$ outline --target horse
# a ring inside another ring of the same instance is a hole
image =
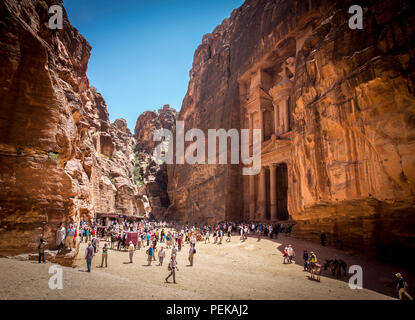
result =
[[[310,279],[315,280],[319,282],[320,282],[321,269],[321,265],[316,263],[314,265],[312,264],[309,265]]]
[[[324,270],[327,270],[329,267],[332,274],[332,276],[336,276],[337,280],[341,278],[341,271],[343,268],[344,276],[345,277],[347,277],[347,273],[346,271],[347,267],[347,263],[344,261],[340,259],[339,260],[335,259],[327,260],[326,258],[326,262],[324,265]]]

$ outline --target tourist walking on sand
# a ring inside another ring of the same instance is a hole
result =
[[[70,224],[68,229],[67,230],[67,235],[65,239],[65,247],[70,249],[71,251],[73,248],[73,242],[76,229],[74,228],[72,224]]]
[[[170,273],[165,279],[165,282],[168,283],[169,283],[168,279],[172,276],[173,276],[173,283],[176,283],[175,276],[175,274],[176,268],[178,272],[180,270],[177,267],[177,262],[175,258],[175,256],[172,256],[168,266],[168,271],[169,269]]]
[[[195,235],[196,234],[192,234],[191,239],[190,237],[190,242],[192,246],[195,246],[196,244],[197,239]]]
[[[108,254],[108,250],[109,248],[107,243],[105,243],[102,249],[102,257],[101,268],[103,268],[103,265],[105,261],[105,267],[107,267]]]
[[[87,227],[84,232],[85,242],[86,243],[87,243],[89,236],[89,230]]]
[[[154,242],[152,248],[153,246],[153,260],[156,261],[156,253],[157,251],[156,246],[156,242]]]
[[[288,247],[286,246],[283,251],[283,264],[287,264],[285,263],[289,262],[288,251]]]
[[[164,258],[166,255],[165,250],[164,252],[163,247],[161,247],[158,253],[159,262],[159,266],[162,266]]]
[[[210,244],[210,238],[209,229],[206,229],[205,236],[205,245],[208,241]]]
[[[293,249],[291,244],[289,244],[287,251],[288,255],[289,263],[292,263],[293,258],[295,254],[295,253]]]
[[[233,226],[229,225],[227,231],[227,238],[226,242],[231,242],[231,239],[232,227]]]
[[[166,237],[167,245],[167,247],[165,248],[169,249],[171,245],[171,236],[170,232],[169,232]]]
[[[222,244],[223,236],[224,234],[222,230],[220,228],[218,232],[219,232],[219,239],[220,239],[218,244]]]
[[[153,258],[153,248],[151,247],[149,247],[146,252],[147,254],[148,266],[150,266],[152,262]]]
[[[181,251],[183,238],[182,238],[181,234],[178,239],[178,251]]]
[[[174,256],[172,255],[176,256],[177,250],[175,246],[176,245],[173,245],[171,253],[171,256]]]
[[[148,247],[150,245],[150,241],[151,237],[150,233],[147,233],[146,237],[147,245]]]
[[[409,300],[413,300],[413,299],[409,294],[406,289],[407,289],[408,285],[404,278],[403,277],[400,273],[396,273],[395,275],[397,278],[398,283],[397,284],[396,290],[398,293],[399,299],[402,300],[403,300],[403,295],[405,295]]]
[[[304,267],[304,271],[308,271],[308,267],[309,255],[306,249],[305,248],[303,253]]]
[[[38,263],[41,263],[41,259],[45,264],[45,247],[47,243],[43,238],[40,238],[40,242],[38,246],[38,255],[39,253],[38,259]]]
[[[133,242],[132,244],[132,240],[131,242],[130,240],[128,249],[129,255],[130,263],[133,263],[133,257],[135,248]]]
[[[137,249],[140,250],[141,246],[141,237],[142,236],[138,235],[137,244]]]
[[[56,238],[56,243],[58,247],[58,252],[64,247],[64,243],[66,235],[66,233],[65,228],[64,228],[62,223],[60,223],[57,231]]]
[[[90,272],[91,270],[91,265],[94,254],[94,249],[91,243],[89,241],[88,246],[85,251],[85,256],[87,267],[87,272]]]
[[[258,238],[257,241],[260,241],[261,239],[261,234],[262,230],[261,232],[262,227],[260,224],[257,228],[257,232],[256,230]]]
[[[194,246],[192,245],[191,244],[189,251],[189,255],[188,259],[191,267],[192,265],[193,267],[193,263],[194,255],[196,252],[196,250]]]

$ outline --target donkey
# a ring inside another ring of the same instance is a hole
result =
[[[338,260],[336,259],[332,260],[334,259],[327,260],[326,258],[326,262],[324,265],[324,270],[326,270],[329,268],[332,274],[332,276],[336,276],[337,279],[340,279],[342,275],[341,274],[342,269],[343,269],[344,275],[344,277],[347,277],[347,270],[346,272],[347,267],[347,263],[344,261],[340,259]]]

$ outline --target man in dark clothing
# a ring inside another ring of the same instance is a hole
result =
[[[307,250],[304,250],[303,256],[304,264],[304,271],[307,271],[308,269],[308,262],[309,256]]]
[[[409,300],[413,300],[413,299],[406,290],[406,289],[408,286],[405,280],[401,274],[400,273],[396,273],[395,276],[397,277],[397,281],[398,281],[396,289],[398,293],[399,299],[402,300],[404,294]]]
[[[91,270],[91,265],[94,254],[94,249],[91,243],[89,243],[87,249],[86,247],[85,256],[87,267],[87,271],[90,272]]]
[[[45,247],[47,243],[42,237],[40,240],[40,243],[38,247],[39,253],[38,261],[40,264],[42,260],[44,264],[45,262]]]
[[[321,233],[320,238],[322,247],[323,246],[325,246],[326,241],[326,237],[325,233]]]
[[[280,230],[280,224],[276,224],[273,229],[275,234],[276,239],[278,239],[278,234]]]

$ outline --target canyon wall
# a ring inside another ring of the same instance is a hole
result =
[[[415,247],[414,213],[415,149],[414,45],[415,17],[414,4],[409,1],[359,1],[363,9],[363,29],[349,29],[349,7],[355,3],[348,1],[248,0],[211,33],[204,36],[195,53],[188,89],[178,119],[185,121],[185,131],[191,128],[203,129],[207,137],[207,129],[262,128],[262,171],[255,177],[242,176],[241,165],[176,164],[169,169],[170,218],[193,222],[213,222],[226,219],[239,220],[278,221],[280,211],[286,210],[290,219],[296,222],[292,235],[316,241],[322,231],[326,233],[329,243],[387,256]]]
[[[173,133],[175,129],[176,119],[177,114],[176,110],[168,105],[165,105],[156,111],[147,111],[143,113],[138,117],[135,128],[134,133],[136,140],[136,145],[134,149],[136,156],[136,162],[142,184],[144,185],[151,209],[152,217],[158,219],[165,219],[166,209],[171,205],[167,191],[168,182],[167,169],[167,164],[160,163],[153,157],[153,153],[157,145],[164,142],[154,141],[153,137],[156,130],[161,129],[165,129],[169,130]],[[167,148],[163,151],[167,152]]]
[[[6,0],[0,2],[1,31],[0,36],[0,251],[1,256],[36,251],[40,236],[46,238],[50,250],[55,248],[55,233],[59,222],[79,224],[79,218],[92,219],[96,213],[113,213],[129,215],[144,213],[144,191],[137,187],[134,181],[135,160],[133,150],[135,140],[124,119],[118,119],[111,125],[104,99],[89,83],[86,74],[91,47],[88,43],[70,23],[65,11],[62,31],[48,29],[48,7],[61,1],[18,1]]]

